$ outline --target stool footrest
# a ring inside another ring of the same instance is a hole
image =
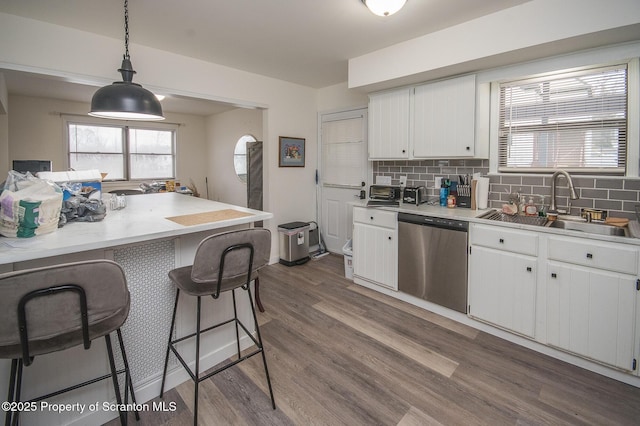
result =
[[[181,355],[175,345],[175,344],[196,336],[198,333],[194,333],[169,342],[169,348],[188,373],[192,380],[197,381],[198,383],[211,377],[216,374],[241,362],[259,353],[263,352],[263,348],[259,341],[251,334],[241,321],[234,318],[217,324],[200,331],[200,334],[213,330],[223,325],[231,323],[235,321],[244,331],[245,333],[253,342],[258,348],[251,353],[243,356],[233,361],[228,363],[212,372],[198,378]]]
[[[32,399],[31,399],[26,402],[37,402],[57,396],[70,391],[75,390],[88,385],[99,382],[106,379],[110,379],[112,377],[111,374],[105,374],[105,375],[89,380],[79,384],[68,387],[58,391],[54,392]],[[115,372],[118,374],[126,373],[126,370],[124,368]]]

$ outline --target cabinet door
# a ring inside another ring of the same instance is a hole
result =
[[[370,159],[409,159],[409,129],[410,98],[411,88],[371,94],[369,102],[368,123],[369,132],[368,137]]]
[[[535,328],[535,316],[536,274],[537,258],[478,246],[473,246],[469,258],[469,315],[507,329],[534,338]]]
[[[369,281],[397,290],[397,231],[394,229],[385,228],[355,223],[353,231],[353,260],[354,274]]]
[[[438,158],[461,157],[470,157],[474,155],[475,121],[475,108],[476,98],[475,75],[471,75],[418,86],[415,88],[414,101],[413,128],[413,156],[417,158],[434,157]]]
[[[546,282],[546,323],[548,344],[558,347],[625,370],[632,370],[635,314],[637,300],[636,277],[556,262],[548,262],[548,276]]]

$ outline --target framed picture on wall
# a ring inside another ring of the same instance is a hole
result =
[[[305,139],[301,138],[287,137],[279,136],[279,167],[305,167]]]

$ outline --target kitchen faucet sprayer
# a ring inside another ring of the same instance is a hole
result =
[[[561,175],[565,177],[570,191],[570,199],[574,200],[579,199],[579,197],[575,189],[574,185],[570,176],[566,171],[562,170],[558,170],[554,172],[551,178],[551,200],[550,211],[557,211],[556,190],[557,181],[559,176]]]

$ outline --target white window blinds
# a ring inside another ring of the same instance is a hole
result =
[[[526,79],[500,84],[499,137],[499,172],[545,172],[559,168],[569,171],[611,174],[624,174],[626,165],[627,129],[627,65],[620,65]]]
[[[358,117],[324,122],[322,124],[322,157],[324,172],[323,185],[360,188],[366,169],[366,164],[363,160],[365,157],[365,144],[363,139],[364,117]]]

